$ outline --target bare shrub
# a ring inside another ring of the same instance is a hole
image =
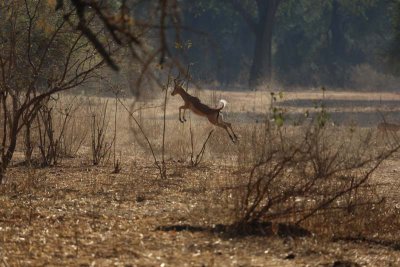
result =
[[[66,22],[61,14],[55,14],[47,1],[3,1],[0,5],[0,9],[9,11],[10,16],[0,16],[0,27],[5,30],[0,32],[1,39],[13,41],[4,42],[0,43],[0,71],[2,78],[0,84],[1,89],[0,106],[2,121],[0,133],[2,142],[0,149],[0,183],[3,178],[6,170],[10,163],[17,146],[18,140],[25,125],[32,123],[36,118],[41,107],[48,100],[51,95],[74,88],[94,78],[94,71],[100,68],[103,64],[103,60],[97,57],[96,49],[87,42],[82,34],[76,31]],[[89,26],[94,23],[88,21]],[[30,130],[30,124],[26,129]]]
[[[43,104],[39,110],[39,115],[37,119],[39,141],[39,145],[38,145],[42,160],[41,166],[49,166],[54,165],[58,163],[60,149],[59,148],[59,138],[57,138],[53,124],[53,106],[49,103],[45,103],[47,104]],[[62,135],[63,130],[62,130],[60,135]],[[64,128],[66,124],[64,122]]]
[[[34,149],[36,145],[35,144],[33,140],[32,142],[32,123],[25,123],[24,141],[24,145],[25,163],[28,165],[30,165],[32,161],[32,157]]]
[[[91,129],[91,147],[92,161],[93,165],[98,165],[108,160],[110,156],[111,149],[113,145],[114,140],[110,141],[107,141],[107,134],[109,123],[108,112],[107,114],[108,99],[104,103],[100,101],[100,107],[94,108],[89,100],[89,106],[91,117],[90,125]]]
[[[400,125],[393,123],[391,123],[387,122],[385,118],[383,116],[383,122],[379,123],[377,126],[377,138],[378,144],[382,144],[382,142],[385,146],[389,145],[390,146],[394,144],[399,143],[400,141],[399,137],[397,133],[400,129]]]
[[[84,129],[81,117],[76,115],[76,111],[80,109],[80,103],[76,97],[60,96],[50,99],[40,106],[36,119],[36,123],[26,123],[25,148],[26,161],[30,161],[32,152],[36,145],[39,151],[40,157],[40,166],[47,166],[56,165],[63,157],[75,157],[85,140],[87,131]]]
[[[198,166],[201,162],[203,158],[205,151],[207,143],[209,140],[211,136],[214,131],[214,129],[213,129],[208,133],[207,137],[204,141],[199,152],[195,155],[194,149],[194,145],[193,134],[191,126],[191,119],[190,122],[190,129],[191,147],[191,151],[190,162],[192,167],[194,167]]]
[[[275,128],[271,127],[257,143],[264,146],[254,151],[257,162],[253,164],[247,177],[240,176],[240,182],[235,185],[232,194],[237,197],[235,203],[236,229],[245,230],[255,223],[263,221],[283,221],[299,224],[317,217],[325,216],[327,218],[334,213],[353,211],[360,207],[370,206],[380,203],[381,199],[377,198],[370,194],[366,197],[366,193],[370,192],[370,178],[383,161],[400,149],[400,143],[382,149],[374,148],[374,142],[371,131],[364,131],[345,128],[331,127],[325,124],[321,125],[317,119],[307,126],[290,128],[280,127]],[[263,143],[263,139],[269,140]]]
[[[121,170],[121,153],[120,151],[120,156],[118,160],[116,154],[117,136],[117,124],[118,106],[118,96],[121,91],[116,91],[115,94],[115,101],[114,120],[114,135],[113,140],[114,138],[113,147],[113,165],[114,169],[113,173],[119,173]]]
[[[89,128],[85,122],[89,118],[84,114],[83,100],[76,96],[72,97],[66,96],[61,96],[59,101],[57,101],[56,112],[55,117],[57,125],[57,129],[61,129],[59,143],[60,155],[61,157],[72,158],[76,157],[80,149],[84,143],[86,139]]]

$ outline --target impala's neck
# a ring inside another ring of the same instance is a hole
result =
[[[180,86],[176,88],[177,92],[177,94],[179,94],[182,98],[185,102],[186,101],[190,98],[190,95]]]

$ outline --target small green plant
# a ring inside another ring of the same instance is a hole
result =
[[[282,100],[284,96],[283,93],[284,92],[278,92],[278,98],[277,97],[275,92],[271,92],[270,94],[271,96],[271,101],[270,108],[272,115],[272,119],[277,127],[281,127],[284,125],[285,121],[285,109],[276,106],[276,103],[278,99]]]
[[[329,113],[327,112],[325,102],[325,91],[326,91],[325,87],[323,87],[321,88],[322,92],[322,99],[318,102],[320,103],[316,103],[315,108],[318,112],[317,114],[316,121],[317,125],[321,128],[325,127],[329,121],[331,117]]]

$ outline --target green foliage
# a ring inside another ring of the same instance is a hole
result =
[[[291,118],[287,112],[287,110],[277,105],[278,100],[284,100],[284,93],[281,91],[277,93],[273,92],[270,93],[271,100],[270,105],[270,116],[275,125],[279,128],[283,126],[288,121],[292,121],[294,125],[301,125],[303,121],[303,118],[299,118],[298,120],[292,120],[295,118]],[[325,104],[325,93],[326,89],[323,87],[321,88],[322,94],[322,98],[319,100],[314,102],[314,110],[313,114],[316,114],[311,117],[310,111],[306,110],[304,113],[304,118],[308,118],[315,122],[315,126],[321,129],[328,125],[331,120],[331,115],[327,110]]]
[[[276,95],[274,91],[270,93],[271,97],[271,104],[272,118],[274,122],[277,127],[282,127],[284,124],[286,119],[285,118],[285,109],[276,106],[276,102],[278,101],[278,97],[281,101],[282,100],[284,96],[283,92],[279,91]]]
[[[192,46],[193,45],[191,40],[187,40],[183,42],[175,42],[175,49],[184,49],[182,50],[190,49]]]

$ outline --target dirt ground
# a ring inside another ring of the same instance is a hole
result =
[[[393,236],[388,242],[375,239],[338,240],[326,235],[315,233],[310,237],[281,237],[275,233],[267,236],[238,236],[218,230],[218,225],[232,223],[236,218],[227,210],[232,201],[228,198],[222,198],[220,193],[226,185],[226,180],[239,174],[235,164],[215,159],[209,153],[198,168],[189,167],[187,154],[177,159],[172,152],[167,158],[167,179],[161,180],[149,154],[135,153],[128,155],[132,141],[127,126],[118,142],[125,149],[121,173],[112,173],[112,163],[93,167],[87,152],[72,159],[65,159],[57,166],[45,168],[29,168],[17,165],[22,157],[20,152],[15,155],[14,165],[7,171],[7,183],[0,188],[0,266],[224,266],[400,266],[400,236]],[[400,157],[398,155],[383,164],[372,179],[387,185],[388,199],[400,210],[398,190],[400,183]],[[238,92],[219,93],[233,105],[226,111],[231,113],[250,112],[263,113],[269,100]],[[342,99],[384,101],[400,100],[399,94],[375,94],[360,93],[348,94],[333,92],[326,95],[329,100]],[[313,91],[304,93],[288,93],[285,100],[295,104],[294,110],[307,105],[300,100],[314,98]],[[180,101],[173,99],[170,104],[170,120],[178,118],[175,109]],[[250,110],[244,103],[243,99],[254,99],[255,103]],[[224,139],[223,145],[229,149],[234,146]],[[396,112],[398,107],[390,106],[388,110]],[[231,116],[233,121],[239,117]],[[228,138],[222,133],[221,138]],[[395,116],[391,120],[400,119]]]
[[[9,173],[10,177],[19,177],[16,181],[2,191],[0,198],[0,238],[2,266],[332,266],[336,262],[352,261],[362,266],[400,266],[400,249],[393,245],[377,244],[366,242],[333,241],[326,238],[316,236],[304,238],[282,238],[276,235],[266,237],[258,236],[237,237],[214,231],[209,227],[219,222],[209,221],[213,207],[208,207],[207,196],[213,196],[218,188],[208,188],[219,176],[231,173],[230,169],[220,170],[218,166],[195,169],[176,164],[167,181],[161,181],[156,171],[144,163],[138,163],[119,174],[110,174],[110,168],[99,168],[69,160],[60,166],[26,173],[24,169],[12,168]],[[183,228],[167,229],[172,225],[183,225]]]

